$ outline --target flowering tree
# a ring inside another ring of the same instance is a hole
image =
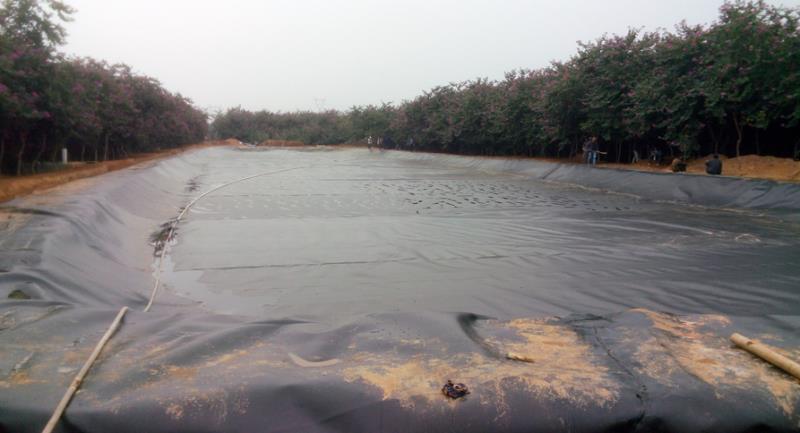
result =
[[[413,138],[417,149],[457,153],[574,156],[587,136],[598,136],[610,159],[625,160],[636,150],[679,147],[684,155],[732,150],[738,155],[745,151],[762,152],[762,135],[771,154],[787,156],[797,152],[800,123],[800,13],[798,9],[770,6],[761,1],[734,1],[723,4],[718,21],[708,26],[690,26],[681,22],[674,31],[645,32],[632,30],[623,35],[604,36],[591,43],[581,44],[577,54],[567,62],[558,62],[537,71],[511,71],[501,82],[481,79],[439,86],[397,106],[355,107],[345,113],[275,113],[232,110],[214,119],[214,131],[221,136],[297,139],[310,143],[353,140],[389,133],[399,139]]]
[[[191,106],[191,101],[166,91],[154,79],[135,75],[127,65],[111,65],[91,59],[65,59],[55,51],[64,40],[65,32],[60,23],[70,19],[71,9],[65,3],[55,0],[3,0],[0,4],[0,172],[7,169],[20,175],[26,166],[35,171],[43,157],[55,159],[60,147],[80,148],[80,158],[84,160],[87,145],[93,150],[95,160],[125,155],[130,151],[144,151],[162,147],[176,146],[203,139],[207,131],[206,114]]]

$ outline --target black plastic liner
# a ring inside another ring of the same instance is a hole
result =
[[[713,176],[684,173],[662,173],[617,169],[599,169],[582,165],[545,162],[522,159],[479,158],[423,153],[387,152],[394,158],[484,170],[525,175],[537,179],[571,184],[621,193],[633,194],[648,199],[693,204],[712,207],[783,210],[800,211],[800,185],[791,183],[723,176]]]
[[[203,150],[69,185],[52,192],[7,203],[0,212],[0,431],[40,431],[62,394],[122,305],[133,308],[67,410],[59,430],[84,432],[323,431],[800,431],[800,382],[729,344],[732,331],[759,339],[800,360],[800,220],[800,187],[791,184],[699,176],[650,174],[536,162],[358,150],[264,151],[216,148]],[[154,241],[192,198],[216,186],[258,173],[262,176],[218,190],[197,203],[178,226],[164,265],[163,287],[151,312],[142,313],[154,281]],[[467,385],[470,394],[450,400],[440,390],[448,380]]]

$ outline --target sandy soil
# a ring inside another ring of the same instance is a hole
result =
[[[298,141],[280,140],[266,140],[262,142],[257,146],[283,147],[302,147],[306,145],[302,142]]]
[[[780,158],[769,156],[747,155],[736,158],[719,157],[723,160],[723,176],[765,179],[788,182],[800,182],[800,161],[795,161],[789,158]],[[645,161],[634,164],[626,164],[606,163],[597,164],[601,168],[613,168],[670,173],[672,172],[669,166],[655,166]],[[706,157],[688,161],[687,172],[695,174],[705,174],[705,161],[712,158],[710,154]]]
[[[138,154],[129,158],[95,163],[71,163],[67,169],[57,171],[25,176],[0,176],[0,203],[37,191],[44,190],[80,179],[95,176],[109,172],[126,168],[140,163],[174,156],[189,150],[213,146],[238,145],[238,141],[230,139],[219,141],[211,141],[158,152]]]

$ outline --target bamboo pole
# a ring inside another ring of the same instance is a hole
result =
[[[104,347],[118,328],[129,307],[123,307],[119,312],[116,317],[83,366],[74,379],[59,403],[47,424],[42,431],[42,433],[51,433],[55,428],[63,413],[66,409],[74,395],[80,387],[84,378],[94,363]]]
[[[800,379],[800,364],[799,364],[780,354],[768,346],[748,338],[738,333],[735,333],[730,336],[731,341],[739,347],[757,356],[790,374],[796,378]]]

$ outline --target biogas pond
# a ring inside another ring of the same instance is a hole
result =
[[[63,431],[645,431],[743,431],[757,427],[785,431],[800,431],[800,382],[733,346],[727,339],[735,331],[763,341],[800,359],[800,186],[694,176],[643,174],[519,160],[483,159],[357,149],[269,150],[242,147],[206,149],[77,183],[5,204],[0,213],[0,431],[39,431],[63,392],[121,306],[132,308],[63,418]],[[162,264],[150,241],[191,202],[167,246]],[[447,380],[465,384],[471,393],[454,401],[440,391]],[[142,312],[157,276],[161,282],[151,312]],[[28,299],[6,299],[13,291]]]

